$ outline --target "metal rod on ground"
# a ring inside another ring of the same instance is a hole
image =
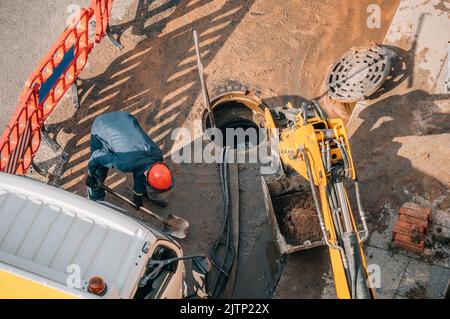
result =
[[[182,239],[186,237],[190,226],[188,221],[180,217],[173,214],[169,214],[168,218],[166,219],[141,206],[139,209],[160,221],[166,226],[168,226],[166,230],[167,232],[175,237]],[[99,186],[109,193],[126,202],[135,208],[136,206],[133,201],[122,195],[105,185],[101,185]]]
[[[120,50],[124,49],[120,42],[116,39],[115,39],[110,30],[109,26],[108,26],[106,31],[106,35],[109,40],[114,46]]]
[[[197,59],[197,63],[199,75],[201,85],[203,96],[205,108],[208,110],[208,114],[212,129],[216,127],[215,122],[211,108],[209,96],[204,76],[203,64],[202,64],[199,46],[199,41],[198,34],[196,30],[194,30],[193,33],[196,52]]]
[[[76,80],[71,86],[70,88],[72,93],[72,102],[76,109],[79,109],[80,107],[79,99],[78,94],[78,88],[76,82]]]
[[[41,134],[42,138],[51,148],[54,152],[58,151],[61,147],[60,146],[55,140],[50,137],[49,132],[46,126],[44,125],[41,130]]]

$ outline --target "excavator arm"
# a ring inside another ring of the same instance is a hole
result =
[[[374,291],[368,287],[368,274],[362,244],[368,237],[368,231],[365,214],[361,206],[358,183],[345,127],[341,119],[326,119],[318,104],[314,102],[310,104],[303,104],[301,108],[293,108],[290,103],[286,108],[276,109],[277,122],[282,124],[283,130],[276,126],[272,113],[269,109],[265,109],[266,125],[270,136],[275,137],[278,143],[278,154],[284,167],[288,166],[309,181],[317,212],[318,217],[324,240],[329,248],[330,259],[336,288],[337,297],[347,299],[352,298],[367,299],[376,297]],[[358,230],[352,211],[344,184],[345,179],[354,182],[358,209],[362,225],[362,230]]]

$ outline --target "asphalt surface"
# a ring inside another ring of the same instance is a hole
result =
[[[68,7],[72,4],[83,7],[89,5],[90,0],[0,0],[0,9],[0,48],[0,131],[4,129],[17,106],[18,98],[26,80],[59,35],[65,28],[67,19],[73,11],[73,7]]]

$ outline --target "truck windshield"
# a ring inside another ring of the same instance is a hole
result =
[[[165,260],[178,257],[175,251],[164,246],[158,246],[147,263],[146,271],[138,283],[138,289],[134,297],[136,299],[154,299],[161,295],[177,268],[178,262],[174,262],[163,266],[157,270],[158,265],[152,264],[151,260]]]

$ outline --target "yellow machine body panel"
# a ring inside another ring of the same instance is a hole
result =
[[[52,287],[46,286],[37,282],[17,275],[8,271],[0,270],[0,299],[76,299],[78,297]]]
[[[304,148],[313,164],[317,169],[317,171],[313,171],[313,180],[316,185],[326,185],[326,178],[325,170],[321,161],[321,154],[319,149],[317,146],[318,141],[314,129],[310,126],[304,126],[294,130],[289,130],[281,132],[279,147],[280,157],[283,163],[291,167],[306,179],[309,180],[304,160],[302,157],[302,148]]]
[[[330,119],[326,122],[328,122],[330,128],[332,128],[335,136],[339,136],[343,137],[345,143],[347,147],[346,146],[347,151],[349,154],[350,167],[352,171],[352,179],[356,179],[356,171],[354,166],[353,159],[352,155],[348,138],[347,131],[343,122],[341,119]]]
[[[312,125],[308,125],[292,130],[287,130],[281,133],[279,145],[280,158],[284,164],[291,167],[306,179],[309,180],[304,159],[302,158],[302,154],[299,150],[303,147],[307,154],[311,163],[315,170],[312,170],[313,179],[315,185],[319,186],[325,227],[329,233],[330,243],[336,244],[336,234],[333,225],[330,208],[327,203],[325,188],[327,183],[325,169],[322,163],[320,150],[318,146],[318,141],[316,133]],[[337,297],[343,299],[351,298],[346,277],[345,270],[342,263],[342,257],[340,251],[336,249],[329,250],[331,264],[336,288]]]
[[[296,114],[294,125],[284,129],[279,134],[278,150],[280,158],[283,164],[290,167],[307,180],[309,180],[307,165],[303,154],[307,155],[311,168],[310,172],[315,186],[319,188],[320,206],[323,217],[323,222],[328,236],[330,261],[333,273],[335,284],[337,297],[341,299],[347,299],[351,298],[351,293],[345,267],[343,261],[345,257],[337,247],[332,247],[338,245],[338,240],[332,213],[327,196],[327,187],[330,174],[324,166],[320,145],[326,140],[322,129],[332,130],[332,136],[341,138],[349,157],[349,167],[351,179],[356,180],[356,173],[352,158],[346,129],[341,119],[330,119],[324,120],[318,117],[310,118],[305,122],[303,118],[300,114]],[[270,111],[266,108],[265,113],[266,121],[270,134],[274,134],[276,126]],[[335,147],[330,150],[332,163],[342,160],[342,155],[339,148]],[[360,243],[360,239],[353,214],[350,213],[351,221],[353,230],[356,234],[358,242]],[[362,247],[359,243],[359,251],[365,274],[367,267]],[[349,204],[347,194],[344,189],[345,194],[346,204],[351,213],[351,208]],[[375,298],[375,293],[370,289],[371,296]],[[288,105],[288,109],[292,109],[292,105]]]

